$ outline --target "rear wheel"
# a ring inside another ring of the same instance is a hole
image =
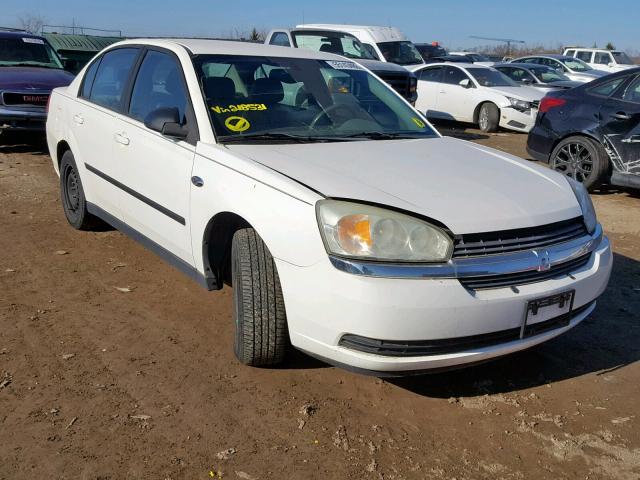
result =
[[[550,157],[550,166],[557,171],[566,175],[582,183],[588,189],[592,189],[598,186],[603,180],[604,175],[608,167],[608,157],[606,152],[602,146],[594,140],[581,136],[573,136],[565,139],[558,144],[554,149]]]
[[[483,104],[480,108],[478,115],[478,124],[480,129],[484,132],[496,132],[498,128],[499,124],[499,110],[497,106],[492,103],[488,102]]]
[[[274,260],[265,244],[253,228],[247,228],[236,231],[232,243],[232,280],[234,296],[235,339],[234,348],[237,358],[246,365],[259,366],[275,365],[282,362],[289,344],[286,315],[281,287]]]
[[[86,200],[82,184],[72,152],[68,150],[63,155],[60,166],[60,173],[61,199],[64,212],[67,219],[70,225],[79,230],[91,230],[97,227],[100,223],[99,219],[92,215],[87,210]]]

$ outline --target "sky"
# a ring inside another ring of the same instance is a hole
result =
[[[235,31],[245,35],[253,27],[266,31],[272,28],[294,26],[304,21],[308,23],[346,23],[370,25],[391,25],[402,29],[415,43],[438,41],[448,48],[456,49],[492,44],[488,41],[470,39],[474,36],[522,39],[528,44],[555,47],[561,45],[603,46],[610,41],[619,49],[640,51],[640,11],[638,0],[621,0],[614,2],[590,0],[498,0],[490,1],[474,0],[388,0],[384,1],[342,0],[297,1],[238,0],[0,0],[0,26],[17,26],[22,15],[42,16],[48,24],[65,25],[76,24],[90,27],[121,30],[125,36],[200,36],[215,37],[228,36]]]

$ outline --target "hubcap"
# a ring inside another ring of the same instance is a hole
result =
[[[583,144],[578,142],[573,142],[564,145],[556,155],[554,162],[554,169],[580,182],[584,182],[590,177],[593,170],[593,160],[592,155],[588,148]]]
[[[75,212],[78,210],[80,203],[80,194],[78,182],[77,175],[74,169],[70,167],[67,169],[66,176],[66,183],[65,196],[68,208],[73,212]]]

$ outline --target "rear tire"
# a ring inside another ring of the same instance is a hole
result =
[[[86,200],[81,180],[72,152],[68,149],[63,156],[60,165],[60,181],[61,201],[65,215],[70,225],[74,228],[80,230],[93,230],[101,224],[100,220],[88,212]]]
[[[601,184],[609,167],[609,161],[608,156],[601,144],[587,137],[581,136],[572,136],[561,141],[554,149],[551,154],[549,163],[551,168],[580,182],[589,190],[596,188]]]
[[[236,357],[245,365],[258,366],[278,365],[284,358],[289,344],[285,307],[280,283],[274,260],[265,244],[253,228],[246,228],[235,232],[232,243],[232,280],[234,295],[235,338],[234,349]]]
[[[499,124],[499,115],[500,115],[498,107],[494,104],[490,102],[485,102],[480,108],[478,115],[478,124],[481,131],[489,133],[496,132],[498,128]]]

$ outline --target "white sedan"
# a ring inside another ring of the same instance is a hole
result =
[[[54,169],[60,176],[61,206],[71,227],[87,230],[104,220],[140,242],[211,291],[233,286],[235,338],[212,337],[209,345],[233,344],[238,360],[248,365],[272,365],[282,361],[291,346],[338,365],[386,374],[455,367],[491,359],[539,344],[574,328],[592,312],[609,279],[613,254],[584,187],[556,172],[489,148],[439,135],[419,112],[387,85],[357,63],[330,53],[226,41],[138,39],[111,45],[87,65],[69,87],[54,90],[50,102],[46,132]],[[204,304],[202,321],[222,321],[207,316]],[[296,96],[284,93],[298,86]]]
[[[415,107],[430,118],[444,119],[477,124],[482,131],[495,132],[499,127],[522,132],[529,132],[534,125],[540,100],[545,94],[533,88],[519,85],[500,72],[490,67],[474,64],[437,63],[412,69],[418,77],[418,99]]]

